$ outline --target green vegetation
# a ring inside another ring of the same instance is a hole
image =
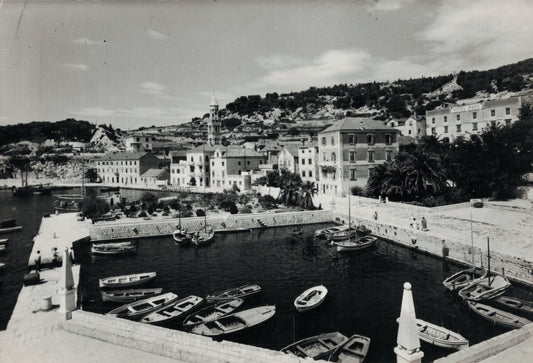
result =
[[[293,173],[282,169],[280,173],[274,171],[267,173],[267,175],[256,180],[256,185],[264,185],[270,187],[275,187],[280,188],[280,193],[278,201],[288,206],[298,206],[302,208],[311,210],[316,209],[312,200],[313,196],[317,194],[318,191],[314,183],[308,181],[304,183],[299,174]],[[269,199],[265,200],[263,196],[263,200],[260,200],[260,204],[264,204],[268,205],[272,203]]]
[[[103,217],[106,213],[110,211],[110,207],[108,203],[104,200],[93,196],[89,196],[81,201],[79,205],[81,211],[85,217],[93,220],[94,221],[99,219]]]

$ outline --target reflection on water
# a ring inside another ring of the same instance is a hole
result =
[[[83,299],[84,309],[101,313],[111,310],[116,305],[101,302],[97,279],[109,276],[141,272],[156,271],[158,275],[152,285],[177,293],[181,297],[193,294],[205,297],[208,293],[249,283],[258,283],[262,288],[262,294],[243,304],[242,309],[265,304],[276,304],[277,312],[274,318],[259,326],[226,338],[231,340],[277,350],[297,339],[331,331],[339,331],[346,335],[361,334],[372,338],[368,361],[395,361],[393,350],[396,340],[397,329],[396,318],[399,317],[403,283],[408,281],[412,284],[417,316],[459,332],[473,344],[506,331],[482,320],[465,309],[453,294],[447,293],[441,283],[444,278],[460,269],[435,258],[380,241],[373,249],[350,254],[339,254],[324,239],[313,239],[313,231],[320,226],[304,226],[304,235],[292,236],[288,227],[216,235],[216,242],[204,249],[182,248],[175,245],[171,237],[139,240],[137,254],[126,257],[107,257],[91,258],[88,245],[85,249],[82,264],[80,293]],[[302,313],[295,312],[292,301],[305,289],[321,283],[330,290],[326,301],[317,309]],[[427,361],[446,355],[451,351],[421,343]],[[180,328],[176,322],[171,328]]]

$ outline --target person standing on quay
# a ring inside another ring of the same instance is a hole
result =
[[[40,272],[41,264],[41,259],[40,250],[38,250],[34,259],[35,264],[35,268],[36,272]]]
[[[426,217],[422,217],[421,222],[421,226],[423,231],[427,231],[428,230],[427,227],[427,222],[425,218]]]

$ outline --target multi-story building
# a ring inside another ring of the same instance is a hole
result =
[[[445,141],[452,142],[458,137],[481,133],[483,129],[491,125],[509,125],[518,120],[519,115],[519,111],[522,105],[524,96],[512,96],[514,97],[491,100],[468,104],[445,104],[433,110],[426,112],[426,134],[435,136]]]
[[[412,117],[407,118],[388,121],[387,125],[400,131],[400,135],[412,137],[418,139],[426,135],[426,131],[425,120],[424,118],[419,119],[415,119],[416,118]]]
[[[229,146],[231,147],[220,147],[216,149],[211,160],[211,178],[212,182],[211,187],[219,189],[227,189],[235,185],[241,190],[249,190],[251,186],[252,176],[259,173],[260,166],[266,164],[267,158],[265,154],[251,149]]]
[[[133,152],[151,152],[153,149],[153,145],[154,137],[152,136],[141,134],[135,134],[128,137],[125,141],[126,151]]]
[[[293,144],[289,144],[284,146],[278,154],[277,158],[278,168],[281,170],[286,170],[292,173],[299,173],[299,150],[297,145]]]
[[[317,144],[314,142],[307,145],[301,146],[298,149],[299,169],[299,173],[303,181],[316,182],[319,180],[318,155],[319,153]]]
[[[99,176],[103,183],[113,185],[122,185],[141,184],[140,176],[149,169],[157,169],[159,165],[159,159],[150,153],[136,152],[115,152],[106,154],[99,159],[95,161],[95,167]]]
[[[365,187],[372,168],[376,165],[393,159],[394,155],[398,153],[399,148],[398,141],[399,130],[386,126],[383,122],[367,118],[346,118],[336,122],[331,126],[319,133],[319,145],[318,166],[320,170],[319,193],[323,194],[342,195],[350,190],[354,186]]]
[[[218,146],[203,145],[194,148],[187,151],[186,156],[186,161],[179,163],[181,170],[182,180],[181,185],[185,186],[202,188],[211,186],[210,177],[210,162],[217,147]]]

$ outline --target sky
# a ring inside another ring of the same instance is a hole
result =
[[[330,86],[341,83],[353,84],[371,81],[393,81],[397,79],[449,74],[455,71],[492,68],[533,57],[533,1],[527,0],[353,0],[312,1],[294,0],[140,1],[0,0],[0,125],[42,121],[55,121],[71,118],[128,129],[154,125],[176,125],[206,113],[214,92],[221,108],[239,96],[304,90],[312,86]]]

